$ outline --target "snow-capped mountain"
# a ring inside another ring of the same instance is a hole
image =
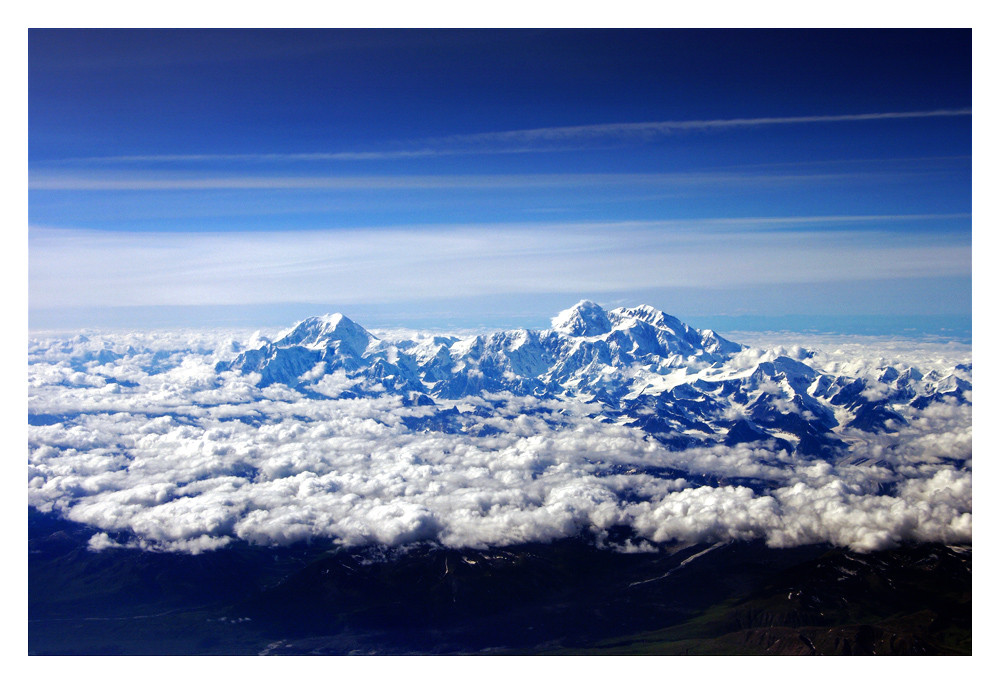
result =
[[[399,394],[407,405],[439,405],[440,411],[420,424],[426,429],[469,430],[476,421],[449,403],[469,396],[488,401],[500,393],[548,399],[573,397],[591,404],[598,419],[639,428],[674,450],[701,445],[763,443],[773,450],[832,460],[847,454],[852,432],[892,432],[907,424],[906,416],[935,402],[967,403],[971,397],[971,367],[959,367],[945,377],[888,365],[875,376],[826,373],[808,364],[810,353],[799,349],[796,358],[776,353],[757,355],[711,331],[695,329],[650,305],[606,310],[591,301],[583,301],[553,317],[551,330],[510,330],[466,338],[440,336],[419,340],[381,340],[341,314],[306,319],[271,342],[240,354],[230,363],[220,363],[217,369],[259,374],[259,386],[282,384],[302,392],[341,397]],[[323,377],[341,373],[335,392],[318,384]]]

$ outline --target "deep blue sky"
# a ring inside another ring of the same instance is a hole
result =
[[[648,302],[698,324],[729,316],[837,316],[839,321],[926,315],[967,320],[971,315],[971,31],[148,31],[32,30],[29,35],[30,303],[33,327],[155,320],[196,323],[202,318],[266,325],[337,309],[365,324],[541,324],[557,310],[584,297],[608,304]]]

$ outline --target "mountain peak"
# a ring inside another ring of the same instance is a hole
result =
[[[623,318],[629,318],[645,322],[656,327],[665,328],[673,330],[687,327],[681,321],[650,305],[646,304],[642,304],[634,307],[625,307],[613,310],[612,314],[616,315]]]
[[[361,354],[376,337],[341,313],[335,313],[307,318],[279,337],[275,344],[282,346],[298,345],[309,347],[327,347],[336,341],[346,344],[347,348],[356,354]]]
[[[606,311],[597,304],[589,300],[582,300],[570,308],[562,311],[552,319],[553,330],[571,336],[579,336],[586,337],[604,334],[610,332],[612,327]]]

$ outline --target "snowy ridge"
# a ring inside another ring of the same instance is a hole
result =
[[[966,402],[971,380],[953,373],[940,378],[908,368],[885,367],[877,377],[830,376],[808,366],[809,351],[798,349],[799,359],[778,355],[749,364],[739,355],[747,349],[710,331],[696,329],[648,305],[605,310],[592,301],[584,300],[554,316],[551,330],[510,330],[467,338],[437,337],[411,348],[380,341],[341,313],[307,319],[270,344],[243,353],[218,369],[260,373],[262,387],[278,383],[307,392],[320,378],[340,370],[347,374],[339,396],[361,396],[390,391],[425,404],[502,392],[547,399],[574,398],[598,403],[606,419],[640,428],[673,449],[702,445],[765,442],[806,455],[836,460],[849,446],[838,434],[852,428],[874,433],[890,431],[907,424],[906,411],[944,401]]]

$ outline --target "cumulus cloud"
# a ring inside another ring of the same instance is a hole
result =
[[[958,543],[971,541],[971,407],[955,401],[936,402],[907,416],[907,425],[896,432],[875,434],[844,428],[839,435],[850,443],[850,456],[838,462],[810,460],[762,442],[671,451],[638,428],[603,420],[592,404],[572,399],[543,399],[488,393],[432,406],[412,405],[395,395],[338,398],[349,382],[343,372],[308,371],[309,393],[277,385],[260,389],[254,376],[213,370],[246,345],[224,334],[198,337],[125,335],[34,339],[30,351],[28,504],[97,528],[89,547],[96,551],[122,546],[199,554],[240,540],[263,545],[321,541],[348,545],[434,542],[453,547],[479,547],[548,540],[625,525],[637,535],[623,550],[641,550],[661,541],[704,542],[760,538],[775,546],[827,542],[866,551],[916,539]],[[851,358],[833,348],[814,352],[782,347],[739,353],[745,366],[788,355],[820,368],[857,363],[856,372],[876,377],[887,350]],[[449,432],[420,425],[447,412],[460,422]],[[954,358],[939,356],[923,370],[943,376]]]

